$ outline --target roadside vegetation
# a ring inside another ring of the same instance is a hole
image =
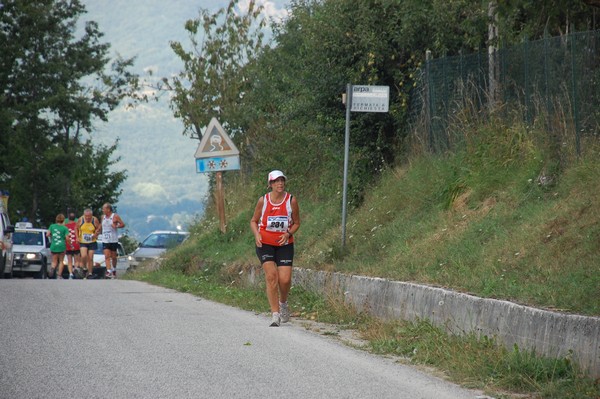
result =
[[[467,54],[490,44],[506,46],[566,32],[565,26],[580,31],[597,29],[591,2],[560,0],[539,8],[539,2],[523,0],[498,4],[496,20],[499,35],[495,43],[488,43],[488,4],[475,5],[467,1],[292,1],[290,17],[274,27],[272,44],[262,46],[263,37],[253,27],[264,27],[256,8],[239,15],[233,11],[237,3],[213,15],[205,12],[185,25],[192,42],[171,44],[186,66],[179,76],[164,79],[165,87],[174,92],[173,111],[185,121],[185,134],[198,138],[210,117],[218,113],[240,150],[243,170],[224,174],[227,233],[219,232],[219,219],[210,199],[204,218],[190,227],[191,239],[167,255],[158,269],[139,269],[132,277],[257,312],[269,310],[259,272],[255,286],[248,283],[247,275],[258,266],[248,224],[257,199],[265,193],[267,172],[279,168],[288,175],[287,189],[299,199],[303,224],[297,235],[295,263],[298,267],[375,276],[443,287],[484,297],[503,299],[538,307],[593,316],[600,316],[600,197],[600,143],[595,133],[582,138],[580,155],[573,151],[574,128],[568,105],[555,108],[552,115],[537,109],[534,120],[525,121],[516,104],[499,104],[495,110],[479,108],[466,99],[446,128],[453,145],[444,152],[434,152],[424,144],[426,133],[416,121],[421,110],[413,108],[426,48],[436,57]],[[427,323],[384,322],[355,312],[334,296],[323,298],[294,286],[289,302],[295,317],[335,324],[336,328],[357,330],[373,353],[399,356],[403,361],[437,368],[452,380],[499,395],[552,398],[599,398],[600,384],[585,378],[568,359],[545,359],[519,349],[506,350],[489,337],[450,336]],[[341,248],[341,220],[344,108],[339,97],[347,82],[391,86],[389,114],[352,114],[349,193],[350,200],[346,247]],[[227,81],[239,89],[232,92],[217,90]],[[230,62],[217,54],[229,54]],[[206,61],[217,56],[218,64]]]
[[[292,1],[290,17],[273,28],[273,41],[264,47],[259,9],[250,7],[245,14],[235,13],[236,1],[214,14],[205,11],[185,24],[191,43],[171,43],[175,53],[185,64],[180,75],[164,79],[165,87],[174,92],[173,110],[185,122],[185,134],[195,137],[214,114],[220,115],[241,151],[242,172],[225,172],[227,234],[218,233],[216,212],[210,199],[204,219],[192,227],[191,245],[178,251],[178,260],[189,267],[208,260],[217,264],[246,266],[255,262],[248,222],[257,198],[265,192],[265,177],[271,169],[282,169],[289,178],[288,188],[299,200],[303,219],[296,252],[296,264],[303,267],[377,276],[440,286],[474,294],[587,315],[600,315],[600,241],[598,137],[592,133],[582,138],[581,155],[574,152],[575,129],[567,102],[558,102],[550,115],[542,109],[556,99],[536,100],[536,119],[525,121],[517,103],[497,104],[494,111],[474,104],[477,100],[465,98],[447,128],[452,146],[443,152],[434,152],[423,143],[425,127],[416,122],[422,110],[410,108],[418,96],[425,48],[436,54],[458,55],[486,46],[489,7],[459,0],[444,2],[326,1]],[[581,30],[597,28],[590,12],[597,9],[583,1],[560,1],[546,8],[524,0],[497,6],[498,39],[505,46],[551,34],[562,35],[564,23]],[[344,111],[340,97],[347,81],[391,86],[389,114],[357,113],[352,115],[347,246],[340,246]],[[237,89],[232,92],[217,89],[230,80]],[[217,56],[224,46],[230,60]],[[569,15],[557,11],[568,6]]]
[[[347,219],[347,247],[342,250],[340,242],[341,196],[333,186],[330,199],[313,200],[298,189],[296,182],[309,176],[294,176],[294,171],[289,171],[289,191],[298,196],[301,205],[302,226],[298,239],[295,265],[306,268],[382,277],[444,287],[485,297],[504,299],[548,309],[595,316],[600,315],[600,264],[597,259],[600,248],[600,176],[599,148],[590,147],[585,155],[559,173],[552,174],[552,182],[541,182],[547,168],[549,156],[535,143],[542,133],[516,125],[507,126],[497,122],[476,127],[476,140],[453,154],[416,156],[399,166],[386,170],[366,188],[362,205],[355,207]],[[263,179],[253,182],[229,173],[226,182],[228,228],[226,235],[218,231],[218,218],[211,207],[202,221],[191,228],[192,237],[187,245],[177,250],[175,257],[166,262],[187,271],[200,269],[205,262],[243,269],[256,264],[252,237],[248,225],[255,202],[264,188]],[[517,155],[513,159],[506,157],[510,152]]]
[[[134,105],[148,99],[140,90],[139,77],[131,71],[135,58],[112,57],[109,43],[105,42],[96,22],[85,20],[85,6],[78,0],[50,0],[31,2],[9,0],[0,4],[0,103],[0,188],[10,191],[10,219],[16,221],[26,218],[42,226],[51,224],[59,210],[64,213],[89,207],[97,211],[104,202],[116,203],[121,193],[120,186],[127,176],[126,171],[119,170],[115,153],[118,142],[108,145],[98,145],[96,125],[97,121],[106,121],[120,104]],[[76,27],[85,21],[85,28],[82,33]]]

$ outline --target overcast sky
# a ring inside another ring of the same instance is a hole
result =
[[[97,122],[93,138],[96,143],[112,144],[118,137],[120,141],[117,154],[121,159],[116,168],[128,170],[128,180],[122,185],[123,193],[118,204],[118,212],[125,218],[133,234],[141,238],[152,230],[160,228],[172,228],[185,223],[195,215],[201,215],[207,191],[207,176],[196,173],[194,155],[198,142],[182,135],[182,123],[174,118],[168,104],[168,97],[164,95],[158,103],[143,104],[133,109],[120,108],[110,114],[108,123]],[[135,56],[136,62],[133,71],[147,77],[147,71],[151,69],[155,77],[170,76],[179,72],[182,66],[169,47],[169,42],[175,40],[185,44],[190,43],[183,27],[186,20],[197,17],[200,8],[214,10],[227,5],[228,0],[82,0],[89,12],[81,19],[97,21],[106,41],[110,43],[113,54],[119,54],[127,58]],[[287,0],[260,0],[268,17],[285,18]],[[246,7],[250,0],[240,0],[240,7]]]

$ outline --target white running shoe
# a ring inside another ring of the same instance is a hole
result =
[[[279,327],[280,325],[280,314],[276,312],[272,314],[272,317],[270,327]]]
[[[289,322],[290,316],[289,308],[287,302],[285,303],[280,303],[280,317],[281,323],[285,323]]]

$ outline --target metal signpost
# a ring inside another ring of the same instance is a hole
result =
[[[343,184],[342,224],[342,248],[345,248],[346,234],[347,200],[348,161],[349,155],[350,127],[350,120],[351,112],[377,112],[386,113],[389,109],[389,86],[379,86],[355,85],[347,84],[346,95],[346,114],[345,137]]]
[[[224,193],[222,181],[222,172],[229,170],[240,170],[240,162],[239,151],[216,118],[212,118],[208,125],[195,153],[197,173],[203,173],[216,172],[216,186],[215,199],[220,220],[220,229],[222,233],[226,233],[225,207],[224,204]]]

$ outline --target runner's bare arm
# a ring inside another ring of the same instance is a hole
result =
[[[115,214],[114,220],[113,227],[118,228],[124,228],[125,226],[125,224],[118,214]]]
[[[97,237],[101,234],[102,230],[102,226],[98,219],[94,216],[93,217],[93,221],[95,221],[95,223],[93,223],[96,227],[95,233],[95,237]]]
[[[79,223],[80,223],[79,220],[81,219],[77,219],[77,222],[75,227],[76,241],[79,241],[80,234]],[[83,218],[83,217],[84,216],[80,217]]]
[[[292,217],[293,221],[289,228],[288,227],[288,232],[292,235],[296,233],[300,227],[301,222],[300,221],[300,217],[299,206],[295,196],[291,198],[292,213]]]
[[[262,210],[264,203],[264,197],[260,197],[255,208],[254,213],[251,219],[250,223],[250,227],[255,239],[255,243],[257,247],[262,247],[261,236],[258,229],[258,225]]]

